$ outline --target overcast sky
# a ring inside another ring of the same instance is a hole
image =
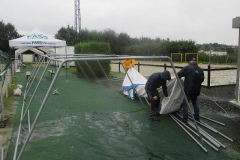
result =
[[[91,30],[103,31],[105,29],[111,29],[118,33],[124,32],[131,36],[132,38],[145,36],[145,37],[175,40],[193,40],[197,43],[215,43],[231,45],[238,45],[238,29],[232,29],[232,19],[240,16],[240,0],[81,0],[80,4],[82,23],[82,27]],[[30,32],[36,27],[48,36],[54,36],[61,27],[74,26],[74,6],[75,0],[0,0],[0,20],[2,20],[6,23],[12,23],[20,34],[26,34]]]

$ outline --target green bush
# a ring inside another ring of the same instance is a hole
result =
[[[225,64],[226,62],[231,64],[232,62],[232,64],[237,63],[237,55],[233,55],[235,54],[231,55],[221,55],[223,56],[213,55],[211,57],[211,63],[214,63]],[[209,62],[209,55],[204,53],[199,53],[199,61],[204,62]]]
[[[81,74],[85,73],[84,72],[90,77],[94,77],[94,74],[98,77],[103,77],[105,76],[104,71],[107,75],[109,74],[111,70],[111,66],[110,65],[111,61],[109,60],[103,60],[99,61],[99,63],[97,61],[81,61],[75,62],[75,67],[76,65],[77,71]],[[99,43],[95,42],[89,42],[87,43],[83,43],[77,44],[74,46],[74,50],[75,54],[109,54],[111,53],[110,46],[108,43],[100,42]],[[99,64],[100,62],[102,69]],[[103,67],[104,73],[102,70]],[[94,73],[93,75],[92,70]]]

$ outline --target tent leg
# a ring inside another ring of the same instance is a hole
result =
[[[63,62],[62,62],[57,71],[56,74],[53,79],[46,94],[44,99],[41,105],[34,121],[32,125],[32,127],[30,131],[30,132],[26,138],[25,142],[24,143],[18,156],[17,160],[20,160],[25,149],[33,132],[33,131],[35,128],[37,122],[40,116],[45,105],[48,98],[57,78],[63,65]]]
[[[110,81],[109,81],[108,77],[103,68],[99,61],[97,61],[99,65],[105,76],[107,80],[113,89],[115,93],[117,93],[114,87]]]

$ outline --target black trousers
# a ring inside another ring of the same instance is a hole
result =
[[[187,97],[188,102],[191,101],[193,105],[194,111],[194,117],[195,119],[199,119],[199,110],[198,106],[197,99],[198,96],[194,96],[186,95]],[[181,103],[181,108],[183,108],[183,120],[186,121],[187,121],[188,117],[188,108],[185,100],[184,98],[182,105]]]
[[[147,90],[146,90],[148,97],[148,98],[150,102],[151,111],[150,112],[150,118],[152,118],[156,116],[159,111],[160,100],[160,96],[158,95],[157,94],[158,99],[156,100],[155,101],[151,95],[151,93]]]

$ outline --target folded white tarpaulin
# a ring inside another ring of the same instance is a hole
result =
[[[127,74],[125,77],[122,86],[123,90],[123,94],[127,95],[129,98],[134,99],[135,99],[135,92],[137,91],[140,97],[147,97],[147,95],[145,89],[145,85],[147,81],[148,80],[144,77],[137,71],[132,67],[127,72],[129,76],[128,78]],[[134,90],[134,88],[133,86],[134,84],[135,88]],[[129,77],[131,78],[129,80]],[[136,89],[136,91],[135,90]]]
[[[179,110],[182,102],[183,102],[184,96],[181,91],[179,83],[176,78],[174,78],[169,82],[167,86],[168,92],[170,94],[169,99],[169,103],[164,97],[161,104],[161,107],[160,114],[168,114],[173,112]],[[182,87],[183,85],[183,79],[179,79],[181,80]],[[160,92],[162,92],[161,90]]]
[[[123,87],[123,94],[126,95],[133,100],[134,98],[135,100],[135,94],[137,90],[137,92],[141,98],[142,97],[147,98],[147,95],[145,89],[145,85],[147,81],[148,80],[144,77],[138,72],[133,68],[130,68],[127,73],[131,79],[131,82],[129,79],[127,75],[125,76],[122,87]],[[169,95],[169,103],[164,97],[163,100],[162,99],[160,114],[168,114],[173,112],[179,110],[180,106],[183,101],[184,96],[181,92],[180,86],[176,78],[172,78],[169,82],[168,80],[167,88]],[[161,96],[163,93],[162,88],[159,88],[158,90]],[[183,85],[183,79],[182,77],[181,81],[182,87]],[[133,83],[136,89],[136,90],[133,88],[132,84]]]

